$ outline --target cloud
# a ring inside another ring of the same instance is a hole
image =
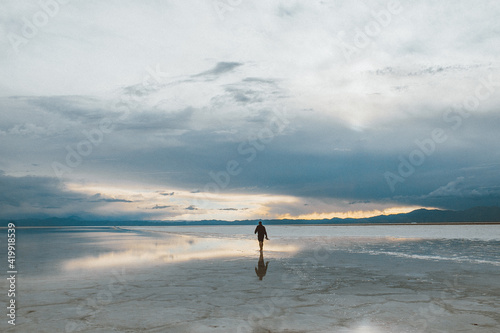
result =
[[[245,105],[259,103],[263,103],[283,98],[287,95],[286,94],[283,88],[279,86],[279,81],[272,79],[246,78],[241,81],[225,85],[224,89],[225,91],[225,95],[214,97],[213,100],[220,103],[220,100],[223,96],[239,104]],[[231,103],[229,100],[227,103]]]
[[[460,64],[456,65],[434,66],[419,68],[417,69],[413,68],[411,72],[402,68],[386,67],[372,72],[373,74],[382,76],[386,75],[404,77],[404,76],[409,77],[416,76],[416,77],[428,75],[445,74],[448,72],[454,73],[459,72],[457,73],[463,72],[475,70],[475,69],[488,67],[489,64],[481,64],[465,65]]]
[[[81,218],[101,220],[105,219],[120,220],[176,218],[185,215],[186,211],[195,211],[199,209],[193,205],[186,207],[181,204],[183,201],[170,204],[157,204],[153,206],[147,206],[150,202],[162,199],[162,195],[156,192],[152,195],[146,191],[142,194],[131,192],[127,189],[110,190],[109,185],[101,188],[109,192],[105,194],[92,192],[100,186],[76,185],[66,186],[55,177],[45,177],[27,176],[17,177],[6,175],[4,171],[0,171],[0,183],[2,187],[0,194],[0,219],[44,218],[51,217],[66,217],[77,216]],[[121,194],[110,194],[120,192]]]
[[[62,184],[55,178],[30,176],[18,177],[9,176],[2,172],[0,174],[0,182],[2,185],[2,190],[0,193],[0,204],[1,218],[23,218],[34,217],[67,216],[76,214],[85,216],[89,216],[93,207],[97,207],[88,196],[66,190]]]
[[[109,113],[108,110],[104,110],[104,106],[98,98],[90,96],[25,96],[15,98],[17,101],[26,103],[31,110],[35,109],[42,110],[44,113],[62,118],[68,121],[81,123],[85,124],[97,121],[103,118],[105,114]]]
[[[131,203],[135,201],[125,199],[113,198],[104,197],[99,193],[97,193],[89,198],[89,202],[118,202]]]
[[[431,192],[428,196],[431,197],[436,196],[434,197],[455,196],[462,196],[464,195],[462,186],[460,186],[464,184],[464,177],[458,177],[457,179],[448,183],[447,185],[439,187],[439,188]]]
[[[402,10],[362,47],[355,46],[355,34],[376,21],[373,15],[387,9],[387,1],[364,3],[347,1],[288,4],[278,1],[240,4],[236,10],[225,12],[222,21],[210,2],[199,4],[125,1],[118,6],[113,3],[75,2],[61,8],[57,16],[15,54],[7,38],[0,37],[2,69],[0,107],[0,168],[7,172],[2,176],[14,195],[1,197],[7,215],[59,215],[70,214],[176,218],[189,215],[245,217],[266,211],[270,214],[321,214],[335,211],[388,209],[392,206],[456,208],[490,204],[498,199],[499,168],[497,156],[500,96],[498,56],[500,52],[499,21],[500,8],[489,3],[479,4],[426,1],[401,3]],[[73,183],[122,183],[124,179],[145,188],[154,187],[154,194],[143,199],[98,189],[84,194],[67,189]],[[1,13],[4,31],[20,33],[23,15],[28,17],[36,6],[22,4],[10,5]],[[243,213],[238,204],[225,202],[227,193],[294,197],[294,204],[280,200],[257,204]],[[425,160],[391,190],[383,176],[386,171],[399,175],[399,164],[420,152]],[[53,162],[67,164],[68,155],[80,149],[81,164],[68,168],[61,180],[54,178]],[[432,153],[424,153],[417,142],[429,142],[435,129],[441,129],[447,139],[434,145]],[[102,119],[110,122],[113,127],[86,150]],[[339,36],[356,49],[356,56],[347,60],[339,46]],[[213,195],[206,206],[193,202],[193,196]],[[472,111],[455,105],[478,100]],[[281,130],[276,131],[276,109],[282,114]],[[228,165],[238,164],[237,172],[228,176]],[[216,183],[218,193],[206,193]],[[489,81],[489,88],[479,86]]]
[[[8,134],[25,136],[30,135],[39,136],[43,135],[50,134],[50,131],[43,127],[30,123],[25,123],[20,125],[18,124],[13,127],[7,131]]]
[[[215,66],[215,67],[209,70],[193,75],[193,77],[198,77],[202,76],[209,77],[213,77],[233,71],[236,68],[243,65],[242,63],[234,62],[218,62]]]
[[[172,207],[173,206],[167,205],[156,205],[150,209],[164,209]]]

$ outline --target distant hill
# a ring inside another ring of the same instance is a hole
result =
[[[383,215],[359,220],[363,220],[367,223],[427,223],[450,222],[500,222],[500,207],[492,206],[494,207],[476,207],[465,210],[458,211],[448,210],[435,210],[419,209],[406,214]]]
[[[494,207],[476,207],[461,211],[420,209],[407,213],[401,214],[383,215],[367,218],[356,219],[350,218],[343,219],[339,218],[316,220],[293,220],[289,219],[273,220],[262,220],[265,224],[276,225],[319,224],[392,224],[423,223],[473,223],[500,222],[500,207],[492,206]],[[190,221],[138,221],[83,220],[77,217],[63,218],[31,219],[12,220],[18,227],[27,226],[130,226],[197,225],[255,225],[259,220],[226,221],[216,220]],[[0,220],[0,225],[5,227],[10,220]]]

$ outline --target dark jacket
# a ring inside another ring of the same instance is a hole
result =
[[[266,228],[262,225],[257,225],[256,229],[255,230],[254,234],[257,233],[259,242],[264,240],[264,235],[267,239],[268,236],[267,235]]]

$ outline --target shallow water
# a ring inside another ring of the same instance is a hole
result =
[[[336,332],[499,332],[500,326],[500,226],[410,226],[268,226],[269,240],[260,255],[252,226],[96,228],[64,228],[18,229],[18,319],[15,329],[3,321],[0,327],[5,332]],[[2,281],[1,288],[7,288],[6,282]]]

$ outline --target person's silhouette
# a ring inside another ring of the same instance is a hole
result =
[[[260,251],[260,255],[257,267],[255,267],[255,270],[256,274],[259,278],[259,280],[263,280],[263,277],[266,275],[268,266],[269,265],[269,261],[267,261],[264,265],[264,262],[263,251]]]
[[[259,221],[259,223],[256,228],[254,232],[254,234],[257,234],[260,248],[260,252],[261,251],[263,250],[264,236],[266,240],[269,240],[267,234],[266,228],[263,226],[261,221]]]

